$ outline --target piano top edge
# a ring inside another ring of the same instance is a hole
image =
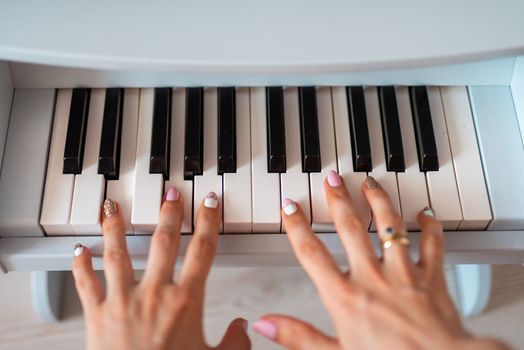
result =
[[[196,72],[207,74],[264,74],[287,75],[356,73],[375,71],[384,71],[410,69],[419,69],[476,63],[516,58],[524,55],[524,42],[522,46],[504,48],[493,51],[480,51],[467,53],[438,55],[434,56],[394,57],[390,59],[386,56],[367,60],[350,57],[340,60],[321,60],[316,58],[300,60],[283,59],[263,60],[232,60],[219,59],[215,60],[172,58],[129,57],[94,54],[88,54],[79,52],[47,51],[28,48],[20,48],[8,47],[0,45],[0,63],[4,61],[15,64],[109,71],[167,72],[187,74]]]

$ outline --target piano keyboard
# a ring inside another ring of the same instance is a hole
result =
[[[0,236],[101,235],[100,208],[103,199],[109,197],[120,203],[128,234],[151,234],[157,221],[164,190],[175,185],[184,196],[185,212],[182,233],[191,233],[195,212],[201,199],[210,191],[216,192],[223,207],[223,233],[279,233],[283,230],[280,218],[280,202],[290,197],[302,205],[316,232],[335,232],[323,191],[323,182],[328,170],[339,170],[364,221],[374,230],[372,216],[360,191],[361,184],[367,175],[375,177],[386,190],[411,231],[417,231],[416,213],[425,206],[431,206],[447,230],[524,229],[524,185],[518,179],[524,178],[524,153],[517,120],[508,87],[391,87],[310,87],[91,89],[15,89],[0,182],[0,198],[21,198],[17,200],[0,202]]]

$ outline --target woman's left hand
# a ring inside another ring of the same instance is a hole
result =
[[[124,222],[116,202],[107,199],[103,207],[104,263],[107,288],[105,293],[93,269],[91,253],[87,247],[76,245],[73,263],[73,273],[84,312],[87,329],[87,349],[210,349],[204,339],[202,322],[205,283],[215,254],[217,238],[220,225],[221,209],[217,204],[216,195],[212,192],[201,202],[194,231],[178,281],[173,281],[175,261],[180,239],[180,230],[183,213],[183,198],[174,187],[166,195],[160,213],[159,222],[153,235],[145,273],[141,281],[135,281],[126,243]],[[216,349],[251,349],[250,341],[246,332],[248,322],[240,317],[231,322],[223,339]]]

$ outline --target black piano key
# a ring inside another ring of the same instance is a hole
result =
[[[153,119],[151,135],[150,167],[149,172],[153,174],[162,174],[165,180],[169,180],[170,156],[170,141],[171,119],[171,88],[155,88],[153,112]]]
[[[392,86],[378,87],[380,105],[382,129],[387,168],[388,171],[401,172],[405,171],[405,165],[401,131],[397,106],[395,88]]]
[[[185,138],[184,161],[184,176],[186,180],[191,180],[194,176],[203,174],[203,95],[204,93],[203,88],[188,88],[186,91],[186,117]]]
[[[426,86],[415,86],[410,88],[410,97],[417,148],[419,163],[420,171],[439,171],[439,165],[435,138],[429,104]]]
[[[98,163],[98,173],[104,175],[105,180],[117,180],[119,177],[120,155],[122,124],[124,90],[120,88],[111,88],[106,90],[102,129]]]
[[[302,162],[302,172],[321,172],[321,159],[317,111],[316,92],[315,87],[299,87],[300,128],[301,140]]]
[[[66,142],[64,151],[63,168],[63,174],[80,174],[82,171],[83,159],[84,155],[85,137],[87,129],[87,125],[89,109],[90,95],[90,89],[82,88],[73,89],[66,138]]]
[[[217,156],[218,172],[221,175],[225,173],[236,173],[236,126],[235,99],[235,88],[233,87],[218,88],[218,152]]]
[[[365,107],[364,92],[362,87],[347,87],[347,94],[349,121],[352,149],[353,167],[355,172],[372,172],[372,161],[366,111]]]
[[[284,112],[283,90],[282,87],[266,87],[266,94],[267,118],[267,136],[268,158],[268,172],[273,173],[281,173],[286,172],[286,160],[285,137]]]

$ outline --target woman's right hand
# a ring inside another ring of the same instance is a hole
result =
[[[434,218],[432,209],[425,208],[418,215],[421,231],[420,248],[420,261],[412,263],[405,238],[405,226],[387,194],[373,178],[368,177],[362,186],[363,193],[372,211],[375,224],[381,238],[391,242],[383,246],[382,257],[376,257],[368,231],[368,227],[360,219],[341,177],[335,172],[331,172],[324,184],[327,199],[340,240],[346,252],[351,269],[349,273],[342,272],[319,239],[315,235],[299,205],[289,200],[284,201],[282,213],[285,228],[297,258],[316,286],[324,305],[332,319],[336,336],[328,336],[304,321],[283,315],[270,314],[255,323],[254,330],[289,349],[506,349],[506,346],[494,340],[475,338],[464,329],[457,311],[447,290],[443,266],[444,258],[442,225]]]

